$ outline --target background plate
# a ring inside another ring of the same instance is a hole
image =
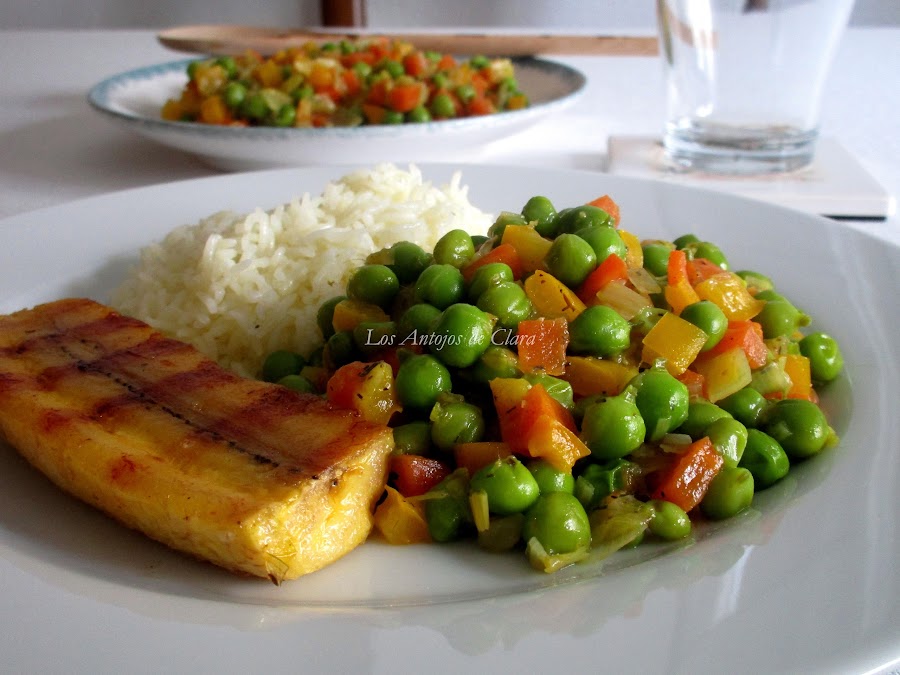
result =
[[[90,89],[88,100],[92,107],[135,132],[162,144],[197,155],[217,167],[230,170],[330,164],[354,164],[382,161],[445,161],[464,158],[475,159],[489,143],[524,130],[551,114],[570,105],[583,93],[585,78],[579,71],[559,63],[537,58],[513,58],[518,84],[531,100],[530,108],[491,115],[417,124],[316,128],[230,127],[167,121],[160,118],[161,107],[170,98],[177,98],[187,81],[186,68],[191,59],[132,70],[107,79]]]
[[[134,534],[60,493],[5,446],[0,445],[0,592],[5,600],[0,645],[6,665],[16,672],[280,672],[301,667],[318,672],[445,672],[523,669],[596,672],[600,661],[609,672],[866,672],[899,658],[900,540],[895,496],[900,492],[896,403],[900,395],[900,347],[896,338],[900,249],[824,219],[720,193],[593,173],[501,167],[422,165],[424,176],[442,184],[459,168],[474,203],[487,211],[518,210],[530,196],[543,193],[563,208],[609,193],[622,205],[623,226],[643,238],[670,238],[691,231],[720,245],[736,268],[751,268],[770,274],[783,291],[842,343],[847,373],[823,392],[823,404],[842,439],[841,445],[796,468],[785,481],[759,495],[752,510],[733,520],[698,529],[693,540],[682,546],[650,545],[616,555],[604,566],[589,563],[549,577],[532,571],[520,555],[490,556],[471,546],[392,547],[368,543],[325,570],[279,587],[233,576],[181,556]],[[21,215],[0,222],[5,245],[0,253],[0,311],[6,312],[64,296],[87,295],[103,301],[136,259],[138,249],[174,228],[223,209],[270,208],[306,191],[315,193],[347,169],[332,167],[235,174],[121,192]]]

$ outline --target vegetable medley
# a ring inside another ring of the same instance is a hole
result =
[[[481,115],[528,107],[528,98],[518,89],[512,60],[479,56],[460,62],[451,55],[419,50],[409,43],[378,38],[367,41],[317,44],[282,51],[267,59],[252,51],[236,57],[226,56],[191,62],[187,69],[189,80],[178,98],[168,100],[161,111],[163,119],[223,125],[297,127],[350,126],[418,122]]]
[[[345,294],[324,303],[317,314],[324,347],[307,357],[287,351],[274,352],[265,362],[263,377],[302,391],[318,393],[372,421],[392,425],[395,443],[386,495],[375,511],[375,526],[390,543],[443,542],[470,537],[490,552],[523,549],[534,568],[550,572],[590,556],[599,558],[644,539],[677,540],[690,536],[693,519],[725,519],[750,507],[755,493],[781,481],[793,465],[838,442],[819,405],[815,387],[835,379],[842,369],[842,355],[834,339],[822,332],[801,333],[810,320],[758,272],[733,271],[721,249],[690,234],[671,241],[642,241],[619,225],[619,208],[609,196],[558,212],[549,199],[536,195],[518,213],[502,212],[485,237],[451,230],[428,252],[406,241],[371,255],[352,275]]]

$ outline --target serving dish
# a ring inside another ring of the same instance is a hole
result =
[[[414,124],[319,128],[231,127],[167,121],[160,118],[161,106],[170,98],[177,97],[187,80],[186,69],[189,59],[141,68],[115,75],[95,85],[88,94],[88,101],[93,108],[126,128],[161,144],[196,155],[218,168],[228,170],[246,170],[284,166],[337,164],[347,165],[383,161],[451,161],[463,158],[475,160],[490,143],[527,129],[541,120],[573,104],[583,92],[587,80],[578,70],[554,61],[528,57],[513,59],[520,88],[530,97],[531,107],[499,114]]]
[[[689,230],[720,245],[736,267],[763,270],[844,347],[846,373],[821,394],[842,444],[797,467],[785,481],[759,494],[751,511],[735,519],[699,529],[687,545],[645,545],[616,555],[606,563],[571,567],[555,575],[536,574],[519,555],[491,556],[469,545],[396,548],[370,542],[323,571],[280,587],[232,576],[159,547],[60,493],[8,448],[0,444],[0,588],[6,604],[0,641],[6,663],[19,672],[106,672],[141,669],[171,672],[281,672],[302,662],[317,672],[428,672],[549,670],[563,663],[570,672],[596,672],[599,658],[610,672],[720,672],[725,663],[729,672],[869,672],[899,659],[900,536],[895,497],[900,491],[896,405],[900,392],[900,349],[895,334],[900,302],[891,285],[900,270],[900,249],[825,219],[724,194],[653,182],[573,171],[437,164],[420,166],[426,177],[441,184],[459,169],[472,202],[487,211],[515,210],[534,194],[544,194],[560,205],[573,205],[609,192],[622,206],[623,226],[643,238],[672,238]],[[0,310],[4,313],[59,297],[85,295],[104,301],[137,257],[138,249],[176,227],[223,209],[245,210],[275,206],[344,174],[348,167],[320,167],[233,174],[116,193],[17,216],[0,222],[6,245],[0,254]]]

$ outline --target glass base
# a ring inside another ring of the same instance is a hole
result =
[[[662,141],[669,159],[678,166],[687,169],[722,174],[752,175],[788,172],[802,168],[812,163],[817,135],[817,131],[802,132],[787,127],[756,128],[752,129],[708,125],[688,128],[680,127],[670,129]]]

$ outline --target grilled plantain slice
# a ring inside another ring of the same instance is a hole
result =
[[[277,583],[320,569],[363,542],[371,529],[371,512],[383,489],[392,439],[389,429],[362,421],[351,412],[334,409],[317,396],[299,394],[281,386],[244,379],[224,369],[187,344],[166,337],[145,324],[87,299],[66,299],[0,317],[0,436],[61,488],[151,538],[235,572],[268,578]]]

